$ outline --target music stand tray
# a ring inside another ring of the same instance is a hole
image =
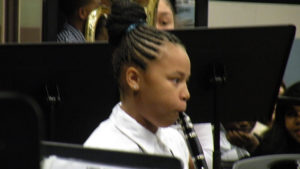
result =
[[[55,142],[43,141],[41,145],[41,155],[45,158],[50,157],[48,156],[54,155],[62,159],[65,159],[70,162],[82,162],[83,165],[90,166],[102,166],[121,169],[125,168],[142,169],[182,169],[182,165],[179,159],[172,157],[146,154],[120,151],[101,149],[86,148],[80,145],[75,144],[63,143]]]

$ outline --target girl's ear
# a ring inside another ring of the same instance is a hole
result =
[[[126,83],[128,84],[129,88],[130,88],[134,91],[138,91],[140,88],[140,77],[141,79],[140,75],[141,75],[139,70],[135,67],[131,66],[128,69],[127,67],[126,74]]]

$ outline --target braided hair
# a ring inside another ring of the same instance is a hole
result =
[[[113,1],[112,0],[111,13],[108,18],[107,22],[107,26],[109,37],[109,42],[112,46],[113,50],[113,56],[112,60],[115,78],[118,80],[119,86],[122,91],[122,83],[120,82],[120,78],[122,69],[126,66],[133,65],[138,67],[142,69],[142,70],[146,70],[148,62],[157,59],[159,52],[159,47],[165,42],[169,42],[183,46],[179,39],[174,35],[168,32],[158,30],[150,26],[146,25],[146,15],[143,7],[136,3],[128,0],[117,0]]]

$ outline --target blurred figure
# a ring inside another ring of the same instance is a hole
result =
[[[101,16],[98,21],[96,28],[95,35],[95,41],[108,41],[108,33],[106,27],[106,19],[108,19],[104,16]]]
[[[89,14],[93,10],[99,7],[100,3],[100,0],[61,0],[59,4],[66,18],[66,21],[63,26],[62,30],[58,33],[57,38],[57,42],[73,43],[80,42],[84,42],[86,41],[84,35],[86,22]]]
[[[234,162],[241,159],[246,158],[251,156],[251,152],[258,146],[260,138],[257,134],[254,134],[254,129],[258,122],[252,121],[242,121],[238,122],[229,122],[221,124],[220,129],[220,142],[221,164],[221,169],[231,169]],[[214,149],[213,130],[213,125],[210,123],[198,123],[194,125],[196,133],[204,151],[205,158],[207,162],[210,169],[214,168],[213,167],[213,153]]]
[[[221,156],[222,161],[234,161],[247,157],[249,157],[251,152],[258,146],[259,142],[259,138],[256,134],[252,133],[256,123],[255,121],[240,121],[238,122],[233,122],[223,123],[223,127],[221,130],[220,136]]]
[[[284,82],[282,82],[279,89],[278,96],[282,96],[285,92],[286,90],[286,86]],[[270,128],[272,126],[275,119],[275,118],[276,104],[275,106],[273,114],[272,112],[272,117],[270,122],[267,122],[267,124]]]
[[[99,18],[97,22],[97,23],[95,31],[95,41],[108,41],[109,37],[108,36],[108,32],[106,26],[107,19],[109,12],[104,12]],[[101,0],[101,5],[102,9],[105,8],[109,11],[110,11],[111,7],[111,0]]]
[[[156,22],[156,28],[160,30],[171,30],[175,28],[175,14],[174,9],[170,1],[168,0],[159,0],[157,11]]]
[[[252,155],[260,155],[277,154],[300,153],[300,82],[299,82],[286,89],[286,91],[283,96],[286,96],[290,98],[280,98],[276,108],[275,120],[272,126],[263,136],[263,138],[260,144],[253,153]]]
[[[157,8],[157,12],[156,16],[155,27],[159,30],[173,30],[175,27],[175,13],[174,8],[170,0],[159,0]],[[100,41],[107,41],[109,37],[108,36],[107,29],[105,28],[106,26],[106,18],[103,16],[99,18],[96,29],[96,35],[95,40]],[[101,4],[103,4],[110,8],[111,5],[108,0],[106,0],[106,1]]]

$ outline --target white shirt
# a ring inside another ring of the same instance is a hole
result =
[[[229,142],[226,137],[226,132],[223,126],[221,124],[220,133],[220,140],[221,156],[221,160],[224,161],[236,161],[244,157],[249,156],[250,156],[250,154],[247,150],[234,145]]]
[[[211,123],[197,123],[195,124],[194,125],[194,129],[197,135],[199,141],[202,147],[206,162],[209,169],[212,169],[213,167],[213,152],[214,148],[213,143],[213,131]]]
[[[179,132],[175,129],[171,127],[162,128],[158,128],[157,132],[155,133],[150,132],[149,130],[145,128],[134,119],[130,116],[120,107],[121,102],[114,107],[112,112],[109,118],[100,124],[93,132],[89,137],[84,144],[85,147],[98,148],[110,149],[114,150],[136,152],[140,152],[148,154],[152,154],[172,156],[173,155],[182,161],[184,169],[188,169],[189,152],[184,139]]]
[[[212,169],[213,159],[213,154],[214,148],[213,141],[214,143],[213,136],[213,126],[209,123],[196,123],[198,124],[194,124],[194,128],[197,135],[200,143],[201,143],[207,163],[209,168]],[[226,137],[226,133],[224,128],[221,124],[220,131],[220,142],[221,160],[224,161],[235,161],[241,159],[242,157],[249,156],[249,152],[247,150],[243,149],[231,144],[227,139]]]

